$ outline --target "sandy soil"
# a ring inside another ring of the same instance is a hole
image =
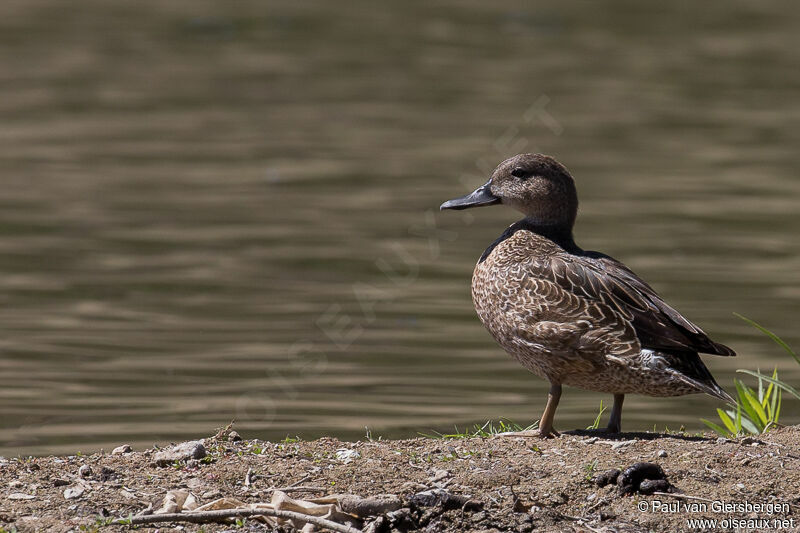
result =
[[[305,500],[327,495],[352,494],[364,497],[395,494],[400,504],[376,517],[353,518],[351,525],[364,531],[609,531],[725,531],[740,526],[742,531],[800,530],[800,519],[795,510],[800,504],[800,427],[787,427],[755,439],[728,440],[679,434],[567,435],[554,439],[503,437],[444,440],[421,438],[411,440],[343,442],[330,438],[309,442],[230,441],[227,434],[202,440],[207,455],[200,459],[168,459],[156,466],[157,449],[80,456],[1,459],[0,531],[123,531],[131,526],[108,525],[114,519],[161,508],[168,490],[192,494],[198,505],[230,496],[246,503],[269,502],[279,488],[292,498]],[[615,482],[599,487],[597,477],[609,469],[624,469],[640,461],[660,464],[674,493],[666,494],[625,494]],[[144,531],[248,531],[295,530],[289,523],[274,527],[250,518],[236,523],[180,524],[176,522],[137,527]],[[717,519],[717,526],[688,523],[688,519]]]

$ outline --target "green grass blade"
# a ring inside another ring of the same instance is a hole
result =
[[[800,365],[800,356],[794,352],[788,344],[777,335],[754,321],[738,313],[734,313],[734,315],[756,328],[769,337],[795,359],[795,360]]]
[[[761,373],[743,369],[738,369],[737,372],[744,373],[752,376],[757,378],[761,378],[768,382],[774,383],[778,387],[782,389],[798,399],[800,399],[800,393],[794,388],[783,381],[778,379],[774,379]]]
[[[779,392],[774,383],[770,383],[770,386],[766,394],[770,397],[770,410],[773,421],[774,419],[777,423],[777,420],[775,416],[776,412],[776,403]],[[777,366],[773,372],[772,378],[777,380]]]
[[[750,434],[755,435],[760,435],[763,431],[754,424],[751,420],[744,418],[741,422],[743,428]]]
[[[745,386],[745,400],[756,413],[756,416],[751,419],[758,424],[762,430],[769,420],[761,404],[755,396],[755,392]]]
[[[701,421],[718,434],[723,437],[727,437],[732,436],[731,433],[724,428],[706,419],[701,419]]]
[[[723,423],[728,429],[731,434],[736,435],[737,433],[736,427],[734,422],[728,414],[721,409],[717,407],[717,411],[720,419]]]
[[[604,413],[606,409],[603,404],[603,402],[601,399],[600,404],[600,409],[598,414],[594,421],[590,426],[585,429],[589,430],[593,430],[598,429],[600,424],[601,418]]]
[[[754,421],[759,419],[758,413],[756,411],[751,405],[748,399],[748,387],[743,383],[740,380],[734,379],[734,383],[737,391],[737,406],[741,406],[744,410],[748,418]]]

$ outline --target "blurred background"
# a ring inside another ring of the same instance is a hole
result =
[[[125,442],[138,446],[201,437],[232,421],[245,438],[337,437],[410,437],[505,417],[526,425],[539,417],[548,387],[499,349],[476,318],[470,299],[470,276],[477,257],[518,215],[504,208],[438,213],[439,203],[481,185],[497,162],[517,152],[538,151],[554,155],[572,170],[582,205],[576,234],[579,244],[620,258],[715,339],[736,348],[739,358],[704,357],[719,382],[730,391],[736,368],[778,369],[788,382],[800,382],[797,364],[733,313],[748,315],[800,347],[796,323],[800,301],[800,98],[800,11],[790,1],[680,3],[656,5],[633,2],[446,2],[204,1],[6,0],[0,8],[0,353],[0,453],[7,455],[104,450]],[[625,430],[701,429],[700,417],[715,418],[716,399],[696,395],[670,399],[626,398]],[[582,428],[593,421],[603,395],[567,388],[557,415],[558,429]],[[782,421],[800,423],[798,405],[786,398]]]

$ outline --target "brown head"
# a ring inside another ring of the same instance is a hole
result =
[[[566,168],[550,156],[539,154],[519,154],[508,159],[499,164],[488,181],[475,191],[463,197],[448,201],[442,204],[440,209],[461,209],[501,203],[512,207],[523,213],[528,220],[538,226],[556,226],[571,230],[576,219],[578,206],[577,194],[573,179]]]

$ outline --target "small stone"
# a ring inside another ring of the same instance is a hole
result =
[[[441,481],[447,478],[451,475],[449,471],[442,469],[438,469],[434,471],[434,475],[429,480],[434,483]]]
[[[81,477],[85,478],[91,476],[92,472],[91,466],[87,465],[83,465],[79,468],[78,472]]]
[[[9,482],[9,488],[20,488],[24,486],[24,483],[18,480],[13,480]]]
[[[64,486],[70,485],[72,483],[70,481],[65,479],[60,478],[56,478],[52,480],[54,488],[55,487]]]
[[[133,500],[137,499],[137,497],[135,493],[131,491],[126,489],[122,489],[121,491],[120,489],[120,495],[125,498],[128,499]]]
[[[724,444],[732,441],[724,437],[718,437],[716,441],[717,444]]]
[[[351,449],[340,449],[336,451],[336,458],[340,461],[346,464],[351,462],[356,459],[361,457],[360,453],[355,450]]]
[[[401,491],[404,493],[414,493],[424,491],[429,487],[421,483],[410,481],[406,481],[401,487]]]
[[[198,460],[206,457],[206,451],[202,441],[188,441],[174,446],[168,449],[157,452],[153,458],[153,463],[157,466],[168,466],[181,461],[188,461],[194,459]]]
[[[745,445],[758,446],[760,443],[760,441],[752,437],[744,437],[740,442],[741,445]]]
[[[599,440],[599,438],[595,436],[596,437],[591,437],[583,441],[582,442],[586,444],[593,444]]]
[[[202,494],[201,497],[203,499],[215,499],[220,497],[221,496],[221,492],[220,491],[216,489],[212,489]]]
[[[745,489],[745,485],[741,483],[737,483],[739,484],[736,484],[736,488],[741,491],[743,491]]]
[[[596,493],[592,493],[588,495],[586,499],[591,502],[592,501],[596,499],[597,495]]]
[[[662,458],[664,458],[668,456],[668,453],[666,452],[667,451],[662,449],[657,452],[657,457]]]
[[[7,498],[10,500],[32,500],[36,498],[34,495],[32,495],[16,492],[18,493],[13,493],[9,494]]]
[[[124,444],[113,449],[111,453],[113,454],[111,455],[119,455],[129,453],[133,452],[132,451],[132,447],[128,444]]]
[[[187,480],[186,483],[187,488],[192,489],[197,489],[201,486],[203,485],[203,481],[198,478],[194,477]]]
[[[64,498],[69,500],[70,499],[76,499],[80,497],[84,494],[84,487],[77,485],[79,486],[70,487],[66,489],[63,494]]]
[[[237,442],[242,441],[242,437],[235,431],[231,431],[228,436],[228,440],[232,442]]]

